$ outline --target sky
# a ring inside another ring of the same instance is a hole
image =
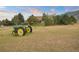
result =
[[[22,13],[24,17],[25,21],[30,15],[34,14],[32,15],[38,16],[42,16],[43,13],[46,13],[50,15],[62,14],[62,13],[74,11],[79,10],[79,6],[0,6],[0,20],[2,20],[8,18],[10,20],[14,17],[12,16],[19,14],[17,13]]]

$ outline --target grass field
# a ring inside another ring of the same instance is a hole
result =
[[[55,26],[51,26],[45,27],[41,26],[37,27],[38,26],[33,27],[33,33],[29,34],[25,34],[27,35],[21,37],[15,36],[14,37],[11,33],[12,31],[12,27],[6,27],[0,28],[0,51],[47,51],[45,52],[50,51],[79,51],[79,25],[77,24],[73,25],[63,25],[57,26],[59,25]]]

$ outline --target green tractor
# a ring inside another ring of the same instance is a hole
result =
[[[13,29],[12,34],[14,35],[23,36],[27,33],[31,33],[32,31],[32,27],[29,25],[16,25],[12,27],[14,28]]]

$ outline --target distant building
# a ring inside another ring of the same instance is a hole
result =
[[[36,16],[36,17],[40,23],[42,20],[42,16]],[[49,15],[49,17],[52,17],[54,15]]]
[[[42,16],[36,16],[36,17],[38,21],[38,22],[42,22]]]

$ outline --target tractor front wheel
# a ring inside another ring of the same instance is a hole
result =
[[[30,26],[26,27],[26,31],[27,33],[31,33],[32,32],[32,28],[33,27]]]

